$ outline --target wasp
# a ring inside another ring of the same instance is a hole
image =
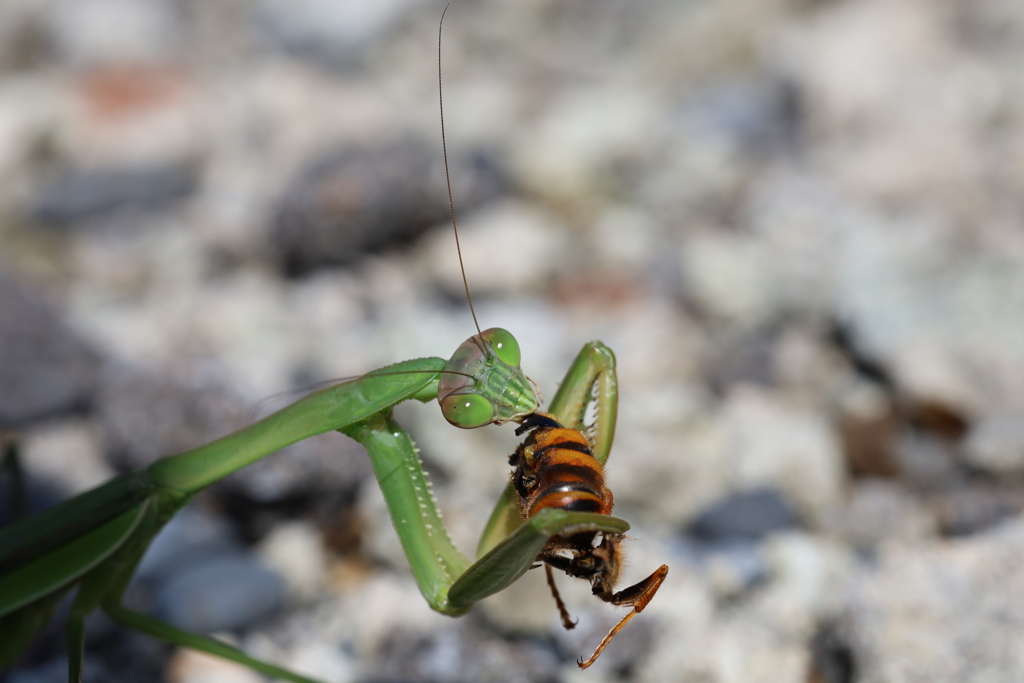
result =
[[[516,436],[528,435],[510,458],[510,465],[515,468],[511,476],[511,485],[518,497],[522,518],[526,521],[546,509],[558,509],[573,512],[611,515],[614,501],[612,492],[605,484],[603,465],[594,455],[587,437],[580,431],[565,427],[549,414],[535,413],[525,418],[516,432]],[[577,624],[570,617],[555,585],[552,569],[561,571],[569,576],[589,580],[594,596],[613,605],[634,607],[608,633],[588,659],[577,661],[581,669],[589,667],[624,626],[650,602],[667,576],[669,566],[663,565],[642,581],[616,592],[614,588],[618,580],[622,559],[621,544],[625,537],[622,533],[588,530],[564,536],[551,536],[535,560],[544,565],[548,583],[565,628],[572,629]]]

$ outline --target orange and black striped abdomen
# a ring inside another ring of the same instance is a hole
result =
[[[546,508],[557,508],[571,511],[610,514],[613,506],[612,494],[605,485],[602,466],[592,455],[587,440],[578,430],[545,427],[536,430],[520,450],[520,462],[514,483],[522,501],[524,514],[529,518]]]

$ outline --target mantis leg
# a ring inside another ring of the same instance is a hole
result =
[[[458,616],[469,610],[467,605],[455,606],[449,601],[448,592],[451,585],[466,569],[470,563],[451,541],[445,528],[415,447],[409,435],[389,415],[381,414],[340,431],[362,443],[366,448],[396,531],[421,591],[433,609],[451,616]]]
[[[352,381],[316,392],[246,428],[206,445],[156,462],[147,469],[155,482],[189,493],[202,489],[227,475],[295,442],[327,431],[343,429],[384,411],[403,401],[414,398],[425,401],[436,397],[438,378],[446,363],[439,358],[427,358],[392,365]]]
[[[74,612],[68,615],[65,628],[66,644],[69,666],[69,683],[81,683],[84,658],[84,614]]]
[[[458,616],[469,610],[476,601],[503,590],[533,566],[538,555],[553,535],[569,536],[587,531],[622,534],[630,527],[625,521],[605,515],[552,509],[545,509],[519,526],[472,565],[458,550],[448,537],[415,448],[407,433],[389,415],[379,415],[342,431],[366,447],[396,530],[420,588],[433,609],[451,616]]]
[[[29,606],[17,610],[0,618],[0,633],[5,634],[0,640],[0,671],[4,670],[15,663],[20,655],[32,640],[50,621],[55,611],[69,591],[69,587],[50,594]]]
[[[617,416],[617,379],[615,369],[616,362],[613,352],[599,340],[586,343],[570,367],[549,407],[549,413],[563,425],[583,431],[591,442],[593,455],[603,465],[607,461],[613,441]],[[593,420],[588,425],[587,418],[593,407]]]
[[[115,553],[82,578],[65,627],[69,661],[69,682],[74,683],[81,680],[84,636],[84,617],[100,606],[111,618],[125,626],[180,646],[192,648],[237,662],[265,674],[296,683],[317,683],[312,680],[249,656],[238,649],[205,636],[184,630],[159,620],[123,607],[122,600],[125,589],[151,540],[163,525],[188,499],[171,493],[150,499],[138,509],[134,528]]]
[[[318,682],[249,656],[237,648],[209,637],[187,631],[157,619],[120,606],[107,606],[103,609],[112,619],[125,626],[176,645],[186,647],[239,663],[267,675],[296,683],[318,683]]]
[[[489,551],[468,569],[454,584],[449,592],[450,601],[457,606],[468,606],[509,586],[535,564],[539,553],[553,536],[569,537],[584,532],[598,531],[610,534],[621,534],[629,529],[629,524],[623,520],[606,515],[582,512],[571,512],[556,508],[546,508],[524,522],[509,536]]]

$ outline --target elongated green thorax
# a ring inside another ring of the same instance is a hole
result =
[[[446,419],[455,426],[466,429],[518,420],[536,411],[539,401],[533,383],[526,377],[520,366],[521,355],[518,343],[510,333],[500,328],[492,328],[472,337],[461,345],[446,365],[439,380],[438,399]]]

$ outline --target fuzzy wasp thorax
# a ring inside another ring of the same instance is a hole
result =
[[[515,469],[512,475],[512,485],[518,497],[523,518],[527,520],[547,508],[610,515],[613,507],[613,496],[605,483],[602,464],[594,457],[586,436],[578,430],[564,427],[549,415],[536,413],[527,417],[516,431],[517,435],[530,432],[509,460]],[[575,623],[569,616],[555,585],[551,569],[556,569],[574,577],[589,580],[594,595],[612,605],[634,607],[605,637],[589,659],[578,662],[582,669],[592,664],[615,635],[650,602],[667,575],[668,567],[663,565],[643,581],[614,593],[621,565],[621,534],[586,531],[566,536],[552,536],[536,559],[545,565],[546,576],[565,628],[574,628]]]

